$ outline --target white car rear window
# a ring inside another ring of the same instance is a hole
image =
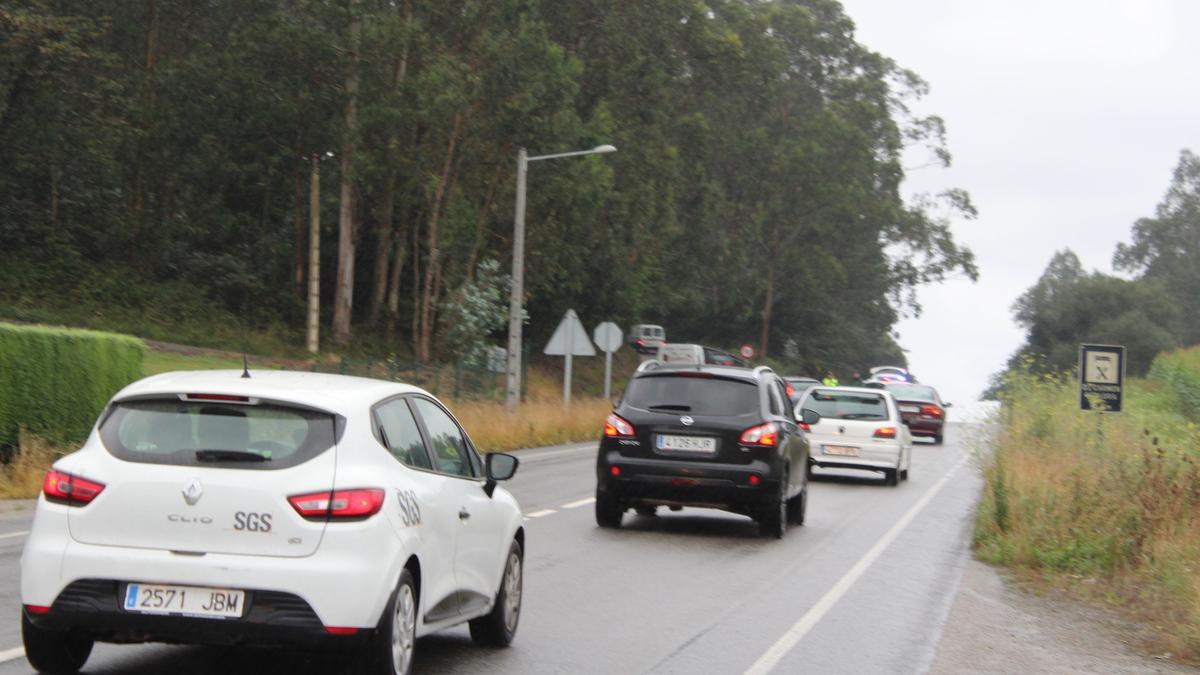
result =
[[[802,404],[802,408],[814,410],[824,418],[854,420],[889,420],[889,412],[885,399],[882,395],[853,392],[841,392],[826,390],[814,390]]]
[[[334,419],[332,415],[278,405],[240,405],[167,399],[120,402],[102,423],[100,430],[101,439],[109,452],[120,459],[136,462],[192,466],[218,466],[243,469],[271,470],[295,466],[322,453],[334,445]]]

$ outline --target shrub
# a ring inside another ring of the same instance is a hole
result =
[[[0,323],[0,447],[16,447],[22,429],[51,441],[79,441],[86,437],[109,398],[122,387],[140,377],[145,348],[141,340],[129,336],[85,330]]]

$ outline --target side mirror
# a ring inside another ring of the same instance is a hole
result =
[[[819,423],[821,419],[821,415],[814,410],[805,408],[801,413],[801,421],[807,425],[811,425]]]
[[[951,408],[953,404],[949,402],[945,402],[943,405],[944,408]]]
[[[484,490],[488,496],[492,497],[497,482],[511,479],[515,473],[519,464],[518,458],[512,455],[504,453],[487,453],[485,461],[486,480]]]

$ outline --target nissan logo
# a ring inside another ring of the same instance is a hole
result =
[[[694,419],[690,416],[685,415],[680,417],[680,421],[683,425],[688,426],[692,425],[694,423]]]

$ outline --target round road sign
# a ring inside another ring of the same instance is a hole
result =
[[[745,344],[741,346],[739,351],[740,355],[745,359],[752,359],[755,355],[755,350],[751,344]]]

